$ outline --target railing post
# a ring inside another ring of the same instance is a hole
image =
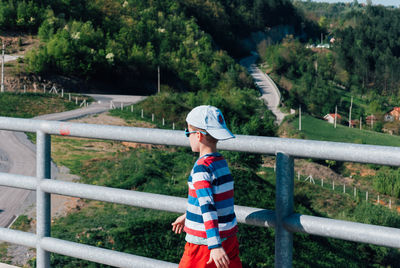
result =
[[[37,256],[37,264],[36,262],[38,268],[50,268],[50,253],[42,249],[40,245],[40,242],[43,237],[50,237],[51,219],[51,213],[50,194],[44,192],[40,189],[39,185],[36,190],[37,222],[37,239],[38,239],[36,252]],[[38,182],[42,179],[51,179],[51,165],[50,150],[51,144],[50,135],[45,133],[41,131],[37,131],[37,151],[36,162],[37,178]]]
[[[275,267],[283,268],[292,267],[293,238],[293,234],[285,229],[283,225],[283,220],[285,218],[293,213],[294,175],[294,162],[292,157],[279,151],[276,156],[276,164],[277,168],[276,177],[276,217],[275,240]]]

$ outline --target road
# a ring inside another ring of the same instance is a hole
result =
[[[36,175],[36,147],[29,141],[24,133],[8,131],[0,131],[0,172],[8,172],[8,173],[32,176]],[[27,208],[35,204],[35,193],[32,191],[7,187],[0,187],[0,227],[8,227],[16,216],[23,213]],[[124,106],[136,103],[143,99],[143,96],[104,95],[86,94],[94,98],[97,101],[88,107],[56,114],[51,114],[35,117],[35,119],[48,120],[58,120],[60,121],[73,119],[85,116],[90,114],[94,114],[104,112],[110,110],[110,101],[113,101],[116,107],[120,107],[122,101]],[[52,163],[52,178],[57,178],[57,167]]]
[[[25,134],[11,131],[0,131],[0,172],[32,176],[36,176],[36,148],[27,138]],[[35,194],[31,191],[0,186],[0,227],[5,227],[9,226],[15,217],[25,211],[27,208],[35,203]],[[60,113],[46,115],[35,117],[36,119],[47,120],[68,120],[77,118],[92,114],[100,113],[110,109],[110,100],[114,103],[116,107],[120,107],[122,101],[124,105],[128,105],[138,102],[144,98],[140,96],[104,95],[92,94],[87,94],[97,100],[88,107]],[[280,94],[278,89],[272,80],[264,73],[256,67],[255,62],[258,55],[254,55],[243,59],[240,63],[250,72],[262,95],[261,97],[267,104],[268,108],[273,112],[276,117],[276,123],[280,125],[285,115],[278,108],[280,101]],[[52,168],[52,179],[56,178],[57,174],[57,168],[53,163]],[[15,60],[17,56],[6,56],[5,61]]]
[[[270,77],[259,69],[254,63],[257,61],[258,56],[255,52],[253,55],[245,58],[240,61],[240,64],[246,68],[252,77],[262,95],[261,97],[267,105],[268,109],[272,111],[272,112],[276,117],[276,124],[280,125],[282,123],[283,119],[286,115],[280,111],[279,107],[281,96],[279,90],[276,85]]]

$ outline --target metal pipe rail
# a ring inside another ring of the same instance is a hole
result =
[[[190,146],[182,131],[98,125],[0,117],[0,129],[33,132],[37,132],[37,177],[0,173],[0,185],[37,191],[37,235],[29,233],[0,228],[0,240],[30,247],[37,247],[37,267],[50,267],[49,253],[52,252],[114,266],[123,267],[175,267],[178,265],[170,263],[53,238],[50,234],[50,194],[58,194],[166,211],[182,213],[186,211],[186,199],[177,197],[61,181],[50,180],[50,135],[59,135],[127,141],[143,143],[184,146]],[[236,139],[222,142],[218,145],[218,149],[277,155],[276,211],[258,208],[234,206],[238,222],[251,225],[276,228],[275,241],[275,267],[292,267],[293,232],[298,232],[389,247],[400,248],[400,229],[336,220],[293,213],[293,157],[303,157],[398,166],[400,165],[400,148],[328,142],[237,135]]]

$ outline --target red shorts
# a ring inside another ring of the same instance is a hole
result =
[[[198,245],[187,242],[185,246],[185,250],[181,260],[179,264],[179,268],[215,268],[216,266],[214,262],[207,264],[210,257],[210,251],[206,245]],[[242,268],[242,264],[239,257],[239,244],[236,235],[235,235],[222,242],[222,246],[227,254],[230,261],[229,268]]]

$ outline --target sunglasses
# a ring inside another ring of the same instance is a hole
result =
[[[188,129],[185,129],[185,134],[187,138],[188,136],[189,138],[190,134],[199,132],[203,134],[203,135],[207,135],[207,133],[203,131],[188,131]]]

